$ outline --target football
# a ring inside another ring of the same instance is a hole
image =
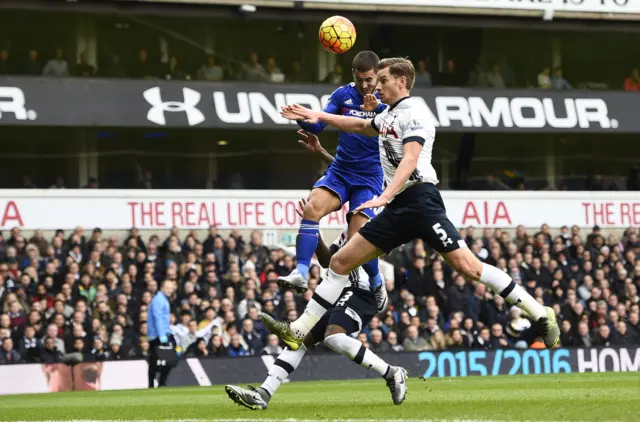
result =
[[[350,50],[356,42],[356,31],[354,26],[351,21],[344,17],[340,16],[332,16],[324,21],[319,28],[319,40],[326,51],[337,54],[341,54]]]

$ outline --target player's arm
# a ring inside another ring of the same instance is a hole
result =
[[[341,131],[351,133],[362,133],[368,136],[373,136],[377,135],[377,131],[375,125],[371,119],[362,119],[355,117],[340,116],[324,112],[317,112],[297,104],[283,107],[281,111],[281,115],[286,118],[292,120],[297,120],[304,119],[305,122],[314,124],[320,122],[333,126]]]
[[[301,130],[299,130],[298,133],[303,139],[298,140],[298,143],[302,145],[310,151],[314,153],[319,154],[322,158],[327,164],[331,164],[335,159],[327,150],[322,147],[318,138],[315,134]]]
[[[417,166],[419,156],[425,141],[424,138],[416,137],[403,139],[403,157],[397,168],[391,183],[387,187],[380,196],[388,202],[400,191],[411,175],[415,170]]]
[[[323,131],[327,124],[320,121],[312,123],[306,121],[302,118],[295,119],[299,126],[305,131],[313,134],[317,134]],[[340,109],[339,99],[340,95],[337,89],[332,94],[328,102],[322,111],[331,114],[337,114]]]

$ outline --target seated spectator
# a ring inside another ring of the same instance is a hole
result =
[[[216,81],[220,81],[224,79],[224,73],[222,67],[216,64],[216,60],[214,55],[209,55],[207,58],[207,63],[202,65],[198,71],[197,76],[199,80]]]
[[[261,354],[263,355],[267,355],[278,356],[285,350],[280,346],[278,337],[273,334],[269,334],[267,338],[267,345],[262,349]]]
[[[284,82],[285,76],[278,66],[274,57],[269,57],[267,61],[267,74],[268,72],[270,82],[279,83]]]
[[[343,73],[342,66],[338,63],[336,63],[332,71],[331,70],[323,80],[324,83],[328,83],[331,84],[338,85],[343,83]]]
[[[303,71],[302,64],[297,59],[292,62],[291,72],[287,75],[286,81],[290,83],[301,83],[308,82],[312,79]]]
[[[67,61],[64,58],[64,51],[60,48],[56,49],[55,57],[49,60],[42,71],[42,76],[64,77],[69,76],[69,70]]]
[[[483,327],[479,332],[477,336],[473,345],[473,348],[477,349],[481,349],[488,350],[494,348],[494,342],[492,342],[491,334],[489,328]]]
[[[223,357],[228,356],[228,349],[224,346],[222,337],[218,335],[213,335],[210,341],[209,348],[210,352],[210,356]]]
[[[28,54],[28,58],[24,66],[22,74],[32,76],[41,75],[43,69],[38,57],[38,52],[34,49],[30,49]]]
[[[187,74],[180,66],[178,60],[176,56],[171,56],[168,66],[167,70],[164,75],[165,79],[170,80],[187,80],[192,78]]]
[[[270,81],[269,76],[262,65],[259,62],[258,55],[255,53],[250,53],[249,63],[242,63],[242,76],[243,80],[260,82]]]
[[[501,69],[499,64],[494,64],[491,70],[487,75],[488,86],[492,88],[504,88],[506,87],[502,77]]]
[[[28,326],[24,329],[24,333],[19,346],[19,352],[25,362],[29,362],[30,363],[38,361],[40,356],[40,350],[42,346],[40,342],[36,337],[36,332],[34,326]]]
[[[460,79],[460,75],[455,63],[453,60],[449,59],[446,63],[445,70],[439,74],[436,81],[437,85],[444,86],[461,86],[464,82]]]
[[[247,347],[243,344],[242,344],[240,335],[236,333],[231,336],[230,343],[228,347],[228,356],[232,357],[243,356],[247,356],[248,354]]]
[[[41,349],[40,360],[43,363],[58,363],[62,361],[62,353],[57,349],[55,340],[51,337],[45,337],[44,342],[44,347]]]
[[[139,79],[155,79],[159,76],[158,65],[150,62],[148,55],[147,50],[143,48],[138,53],[137,59],[134,63],[129,73],[132,78]]]
[[[448,333],[445,337],[446,343],[446,347],[450,349],[461,349],[468,348],[469,344],[465,342],[465,337],[463,337],[461,332],[459,329],[455,329]]]
[[[634,68],[631,72],[629,77],[625,78],[624,83],[624,90],[630,92],[636,92],[640,91],[640,71],[638,68]]]
[[[111,353],[104,345],[104,341],[100,337],[96,337],[93,341],[93,347],[91,351],[91,355],[95,361],[104,361],[110,359]]]
[[[538,75],[537,80],[538,84],[538,88],[545,89],[550,89],[552,88],[552,84],[550,74],[550,68],[546,65]]]
[[[488,76],[483,67],[482,62],[477,62],[474,67],[469,74],[469,79],[468,77],[467,85],[471,87],[485,87],[489,86]]]
[[[0,350],[0,365],[17,364],[22,363],[22,359],[20,355],[14,348],[13,340],[7,337],[2,340],[2,347]]]
[[[561,67],[554,68],[554,73],[552,79],[552,85],[553,89],[558,90],[571,90],[572,88],[571,84],[563,77],[563,72]]]
[[[192,354],[196,357],[205,357],[209,355],[209,351],[207,348],[206,342],[204,339],[200,338],[196,341],[194,349],[194,354]]]
[[[417,87],[432,87],[432,75],[428,72],[426,67],[427,65],[425,60],[419,60],[418,65],[416,70],[416,74],[414,86]]]
[[[387,352],[389,349],[389,345],[383,338],[382,332],[378,329],[374,329],[371,333],[371,339],[369,349],[370,347],[371,351],[377,354]]]
[[[14,69],[9,60],[9,52],[6,48],[2,48],[1,50],[0,48],[0,75],[10,75],[14,73]]]
[[[408,327],[407,332],[407,336],[403,342],[403,347],[405,351],[422,351],[429,350],[430,346],[426,339],[418,336],[418,328],[412,325]]]
[[[79,54],[79,60],[76,66],[74,74],[75,76],[84,77],[89,77],[94,76],[96,70],[95,66],[89,64],[87,60],[86,54],[84,51]]]
[[[101,71],[101,76],[111,78],[127,78],[127,72],[122,64],[121,65],[120,54],[114,53],[111,57],[111,62]]]
[[[389,345],[389,350],[395,352],[400,352],[404,351],[404,347],[402,345],[398,344],[398,336],[396,332],[392,331],[387,335],[387,338],[386,340]]]

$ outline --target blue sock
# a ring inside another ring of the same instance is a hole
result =
[[[370,285],[371,289],[375,289],[382,284],[382,278],[379,272],[378,258],[376,258],[362,265],[365,271],[368,275],[370,279]]]
[[[303,219],[299,229],[296,249],[297,269],[300,274],[306,278],[308,277],[310,263],[318,244],[319,230],[319,222]]]

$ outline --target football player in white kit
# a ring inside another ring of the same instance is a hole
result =
[[[390,253],[394,248],[420,237],[432,248],[439,252],[452,268],[467,279],[484,283],[511,303],[524,310],[535,320],[547,347],[552,348],[558,344],[560,332],[553,309],[540,304],[507,274],[495,267],[481,262],[469,249],[447,216],[444,204],[436,186],[438,179],[431,162],[432,150],[435,139],[435,125],[423,99],[409,96],[415,80],[415,70],[411,61],[403,58],[388,58],[380,61],[377,70],[377,90],[382,101],[390,106],[373,119],[366,120],[313,111],[299,105],[282,107],[282,116],[292,120],[304,119],[309,122],[324,122],[345,132],[378,133],[380,156],[386,187],[379,197],[362,204],[360,208],[374,208],[385,206],[384,210],[368,222],[332,257],[326,280],[317,288],[314,296],[321,297],[321,301],[311,300],[300,318],[289,325],[266,317],[263,320],[269,329],[294,350],[301,344],[304,337],[326,312],[326,303],[334,304],[348,281],[350,271],[375,257]]]

